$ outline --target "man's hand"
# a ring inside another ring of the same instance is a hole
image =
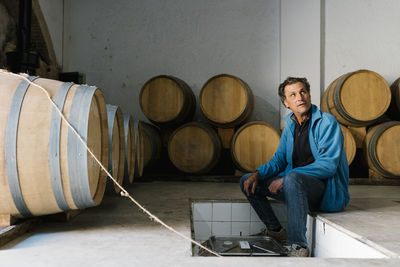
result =
[[[275,180],[272,182],[271,183],[269,187],[268,186],[269,191],[273,194],[278,194],[278,192],[283,186],[283,178],[282,178]]]
[[[244,185],[244,190],[246,194],[247,195],[254,194],[257,184],[258,184],[259,174],[258,172],[255,172],[245,181],[243,185]]]

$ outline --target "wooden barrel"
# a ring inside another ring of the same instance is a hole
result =
[[[141,156],[144,158],[140,160],[143,162],[143,169],[148,168],[154,166],[160,158],[162,146],[160,134],[159,129],[155,126],[145,122],[140,121],[139,131],[141,131],[140,135],[141,141],[142,151],[143,151]]]
[[[191,120],[194,114],[196,105],[196,99],[190,87],[182,80],[176,77],[168,75],[161,75],[152,78],[145,83],[140,92],[139,101],[141,109],[145,116],[153,123],[161,127],[175,127]]]
[[[134,178],[135,164],[135,135],[134,124],[132,116],[129,114],[124,114],[124,153],[125,155],[124,160],[124,179],[126,179],[131,183],[132,183]]]
[[[364,146],[363,148],[364,156],[370,169],[371,169],[385,177],[392,178],[400,178],[400,121],[389,121],[377,125],[369,129],[366,136]]]
[[[115,179],[121,186],[123,184],[124,172],[124,160],[125,154],[124,139],[124,128],[123,115],[121,110],[118,106],[107,104],[106,107],[107,111],[108,129],[108,147],[109,153],[108,170]],[[122,190],[110,179],[108,179],[106,187],[106,192],[111,193],[118,193]]]
[[[254,105],[253,93],[247,83],[237,77],[226,74],[221,74],[211,78],[206,82],[202,88],[199,96],[199,100],[201,111],[209,122],[217,127],[226,128],[231,128],[241,124],[251,115]]]
[[[106,175],[86,150],[74,133],[61,118],[42,90],[20,78],[4,73],[0,73],[0,135],[0,214],[8,214],[18,217],[28,217],[56,213],[73,209],[82,209],[97,205],[101,202],[104,194],[106,182]],[[107,167],[108,157],[108,132],[106,106],[102,92],[96,87],[84,85],[78,85],[34,77],[28,78],[47,89],[53,100],[103,165]]]
[[[184,172],[194,174],[202,174],[211,170],[216,164],[220,158],[221,150],[222,149],[220,140],[216,132],[207,124],[199,122],[190,122],[180,127],[173,132],[168,142],[168,154],[171,161],[175,167]]]
[[[394,81],[390,88],[391,89],[392,97],[391,103],[387,112],[387,114],[391,119],[396,120],[400,120],[400,78],[399,78],[395,81]]]
[[[391,101],[391,94],[390,89],[386,81],[377,73],[367,70],[361,70],[345,74],[333,81],[325,91],[321,103],[321,109],[326,112],[330,113],[335,116],[338,121],[342,124],[350,126],[366,126],[375,123],[387,110]]]
[[[135,141],[135,171],[134,176],[137,177],[142,177],[143,173],[144,165],[144,148],[143,139],[141,136],[142,132],[141,127],[142,129],[142,124],[140,120],[134,120],[134,131],[135,137],[134,135]]]
[[[280,140],[280,133],[274,128],[265,122],[261,121],[254,121],[245,124],[235,133],[232,139],[231,152],[232,159],[235,164],[241,171],[252,172],[261,165],[267,163],[272,157],[278,148]]]
[[[356,144],[355,139],[353,135],[350,131],[346,126],[340,125],[342,132],[344,136],[344,146],[346,153],[348,164],[350,165],[354,159],[356,152]]]

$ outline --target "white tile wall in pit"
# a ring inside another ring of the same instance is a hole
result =
[[[250,235],[250,222],[232,222],[232,235],[237,236],[246,236]]]
[[[232,203],[212,203],[212,220],[213,222],[217,221],[226,222],[231,222],[232,220],[231,212],[232,208]]]
[[[230,236],[232,233],[232,222],[223,222],[213,221],[212,224],[212,235],[221,236]]]
[[[232,203],[232,221],[239,222],[249,222],[250,220],[250,204],[248,203]]]
[[[231,202],[223,201],[219,202],[213,201],[208,202],[193,202],[192,205],[194,236],[196,240],[203,241],[207,240],[211,235],[252,235],[261,232],[265,227],[251,206],[248,202]],[[286,206],[282,203],[272,202],[271,204],[279,219],[285,228],[287,224],[286,213]]]
[[[211,222],[201,221],[194,221],[194,225],[193,226],[195,234],[196,240],[200,240],[203,241],[208,240],[211,235]]]
[[[192,207],[193,215],[193,221],[206,221],[210,222],[212,219],[212,203],[193,203]]]

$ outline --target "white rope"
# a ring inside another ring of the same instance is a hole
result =
[[[215,252],[202,245],[196,241],[192,239],[187,237],[174,229],[170,226],[166,224],[146,209],[129,194],[116,180],[108,171],[97,158],[93,153],[79,134],[65,117],[61,110],[58,107],[51,98],[51,97],[48,91],[40,85],[36,83],[31,81],[26,77],[22,75],[9,72],[5,70],[0,69],[0,72],[6,74],[21,78],[26,81],[30,84],[40,89],[44,92],[51,103],[57,111],[63,120],[71,129],[77,136],[82,144],[83,144],[89,153],[95,160],[101,168],[113,182],[115,184],[121,189],[121,196],[129,198],[133,203],[139,207],[142,211],[148,215],[150,219],[155,221],[174,233],[196,245],[218,257],[223,257]]]

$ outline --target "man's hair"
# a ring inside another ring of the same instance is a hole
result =
[[[284,105],[284,100],[286,99],[285,92],[285,87],[288,85],[294,84],[299,82],[303,83],[304,86],[307,92],[310,93],[310,85],[306,78],[292,77],[287,77],[285,81],[280,84],[278,89],[278,93],[281,99],[281,101]]]

